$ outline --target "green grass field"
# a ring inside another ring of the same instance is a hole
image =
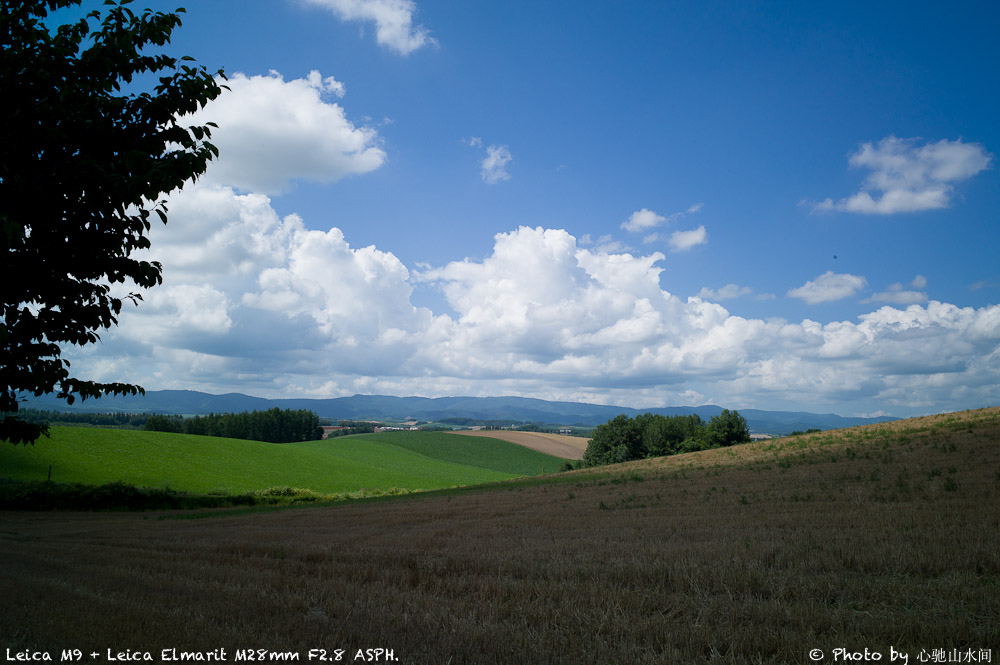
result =
[[[119,481],[138,486],[163,488],[194,493],[238,493],[276,487],[297,487],[325,494],[388,489],[412,490],[433,489],[498,481],[523,476],[558,471],[564,461],[508,442],[432,432],[396,432],[354,436],[321,441],[281,444],[155,432],[52,426],[50,439],[42,438],[33,446],[0,446],[0,477],[18,481],[45,480],[52,466],[52,482],[98,484]]]

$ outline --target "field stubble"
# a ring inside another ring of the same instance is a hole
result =
[[[550,433],[509,430],[462,430],[454,433],[465,436],[474,436],[492,438],[510,442],[547,454],[566,459],[575,460],[581,460],[589,442],[588,438]]]
[[[0,517],[1,634],[8,648],[185,648],[350,649],[386,646],[404,663],[585,663],[806,662],[809,649],[905,650],[1000,647],[1000,409],[840,431],[565,474],[495,487],[367,503],[190,520],[158,520],[155,515],[5,514]]]

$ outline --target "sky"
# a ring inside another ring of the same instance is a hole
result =
[[[213,0],[190,4],[168,50],[228,76],[228,90],[190,121],[218,123],[212,139],[222,154],[201,179],[168,196],[168,225],[152,228],[150,257],[163,263],[163,281],[95,345],[66,352],[80,378],[141,383],[146,389],[187,389],[278,397],[508,395],[642,407],[702,405],[903,417],[1000,404],[1000,115],[1000,6],[992,2],[642,2],[504,3],[389,0]],[[177,0],[143,4],[169,12]]]

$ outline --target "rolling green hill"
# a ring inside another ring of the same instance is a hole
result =
[[[364,490],[432,489],[497,481],[558,470],[563,461],[504,441],[473,439],[448,433],[399,432],[343,437],[334,440],[281,444],[157,432],[92,428],[52,427],[52,439],[41,439],[33,446],[0,446],[0,477],[21,481],[46,479],[51,465],[53,482],[95,484],[121,481],[130,484],[196,493],[236,493],[276,487],[298,487],[326,494]]]

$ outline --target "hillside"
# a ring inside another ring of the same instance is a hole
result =
[[[147,520],[145,515],[3,514],[0,631],[11,648],[128,648],[153,651],[184,645],[185,649],[254,648],[300,652],[303,662],[313,644],[330,649],[387,648],[400,663],[636,663],[834,663],[867,649],[889,662],[891,648],[910,662],[930,662],[931,651],[996,655],[1000,592],[1000,409],[994,408],[784,439],[478,488],[329,507],[179,520]]]
[[[385,419],[439,421],[450,418],[465,418],[482,421],[539,422],[560,425],[596,426],[622,413],[633,417],[641,413],[650,412],[668,416],[695,413],[707,420],[722,412],[721,406],[675,407],[640,409],[603,405],[550,401],[518,397],[448,397],[436,398],[365,395],[330,399],[264,399],[236,393],[215,395],[193,391],[147,391],[146,396],[113,396],[78,402],[71,407],[51,396],[27,399],[25,406],[39,409],[96,412],[145,412],[192,415],[260,410],[276,407],[288,409],[308,409],[325,418],[354,420]],[[740,409],[753,432],[786,434],[796,430],[841,428],[894,420],[890,418],[846,418],[838,415]]]
[[[394,432],[344,437],[330,440],[280,444],[169,433],[92,428],[52,427],[52,439],[43,439],[32,446],[0,446],[0,477],[16,480],[45,480],[50,474],[53,482],[99,484],[121,481],[129,484],[197,493],[223,492],[232,494],[275,487],[296,487],[324,494],[347,492],[432,489],[497,481],[559,470],[562,460],[504,441],[478,441],[448,433],[416,432]]]

